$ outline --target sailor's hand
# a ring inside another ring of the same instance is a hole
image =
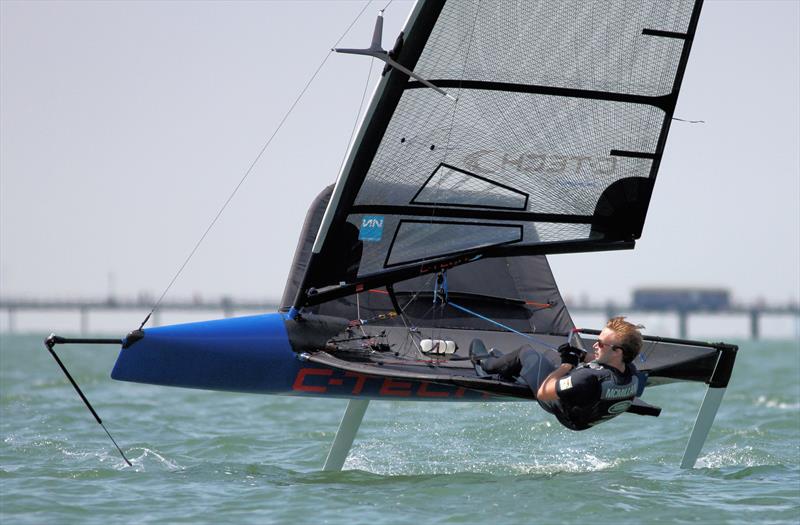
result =
[[[585,352],[580,349],[571,346],[565,343],[558,348],[558,351],[560,355],[562,364],[569,364],[573,366],[573,367],[577,367],[583,358]]]

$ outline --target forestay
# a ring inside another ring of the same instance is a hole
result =
[[[455,102],[394,68],[387,68],[338,181],[315,242],[309,268],[298,291],[295,307],[311,304],[484,257],[629,248],[640,237],[700,10],[701,1],[576,2],[550,1],[427,0],[417,3],[391,53],[393,59],[456,98]]]

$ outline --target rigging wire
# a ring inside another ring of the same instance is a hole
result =
[[[208,234],[250,174],[290,115],[319,73],[333,52],[333,48],[337,47],[373,1],[369,0],[333,45],[329,47],[329,51],[295,99],[271,135],[256,156],[213,219],[173,277],[139,327],[140,331],[161,303],[166,295],[196,252]],[[370,64],[370,76],[371,74],[372,64]]]
[[[514,329],[506,325],[482,315],[476,312],[459,305],[452,302],[448,302],[449,305],[459,310],[484,320],[497,326],[540,344],[548,349],[555,350],[556,347],[539,339],[533,337],[529,335]]]
[[[338,173],[341,173],[347,159],[347,155],[356,133],[358,125],[361,120],[361,115],[364,107],[364,103],[370,82],[374,65],[375,59],[373,58],[370,60],[368,73],[364,87],[356,116],[346,148],[341,161]]]
[[[474,38],[475,29],[479,12],[480,12],[481,3],[479,1],[476,9],[464,59],[462,68],[462,72],[459,79],[459,97],[457,97],[453,107],[453,110],[446,140],[444,158],[443,162],[446,162],[449,154],[449,148],[454,122],[458,107],[458,103],[461,94],[461,90],[466,72],[467,65],[471,48]]]
[[[361,119],[361,114],[363,110],[364,101],[370,84],[374,62],[374,58],[372,58],[369,63],[368,73],[364,87],[356,116],[348,143],[348,147],[346,148],[340,163],[339,173],[341,173],[347,158],[347,154],[352,143],[358,127],[358,124]],[[356,295],[357,318],[361,321],[359,293]],[[361,333],[366,336],[363,326],[360,326]]]
[[[406,330],[406,334],[409,341],[410,340],[414,347],[418,351],[419,355],[425,357],[420,347],[414,337],[414,330],[408,324],[406,320],[404,312],[401,312],[399,316]]]
[[[458,109],[461,89],[466,72],[467,65],[472,43],[474,39],[475,29],[480,8],[480,2],[478,2],[475,13],[464,59],[461,74],[459,78],[459,86],[458,90],[459,96],[456,97],[453,107],[449,126],[447,132],[444,151],[444,156],[442,162],[446,164],[450,150],[450,143],[456,114]],[[432,339],[440,339],[439,335],[440,331],[438,330],[435,321],[434,326],[431,332],[432,334]],[[439,177],[433,194],[438,197],[443,179]],[[429,224],[432,225],[435,218],[436,209],[434,205],[433,210],[429,218]],[[436,289],[434,289],[434,307],[436,302]],[[434,287],[438,284],[438,276]],[[436,313],[434,310],[434,322]],[[444,309],[444,302],[441,308]]]
[[[422,357],[426,357],[414,337],[415,333],[422,339],[419,329],[414,326],[410,327],[406,321],[405,316],[405,311],[417,298],[425,286],[426,288],[435,274],[430,274],[425,282],[401,308],[400,317],[407,331],[408,338],[410,339],[414,347]],[[426,318],[433,306],[420,317]]]
[[[421,338],[419,333],[419,329],[414,326],[410,326],[407,318],[405,314],[405,308],[413,301],[413,297],[405,306],[400,306],[398,302],[394,312],[400,319],[404,326],[407,339],[411,341],[417,352],[422,358],[426,357],[414,337],[416,335]],[[373,289],[369,292],[382,293],[389,295],[389,291],[383,292],[379,290]],[[419,289],[414,296],[415,298],[419,293]]]

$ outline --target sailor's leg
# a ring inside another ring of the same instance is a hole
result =
[[[546,356],[546,350],[537,350],[528,346],[520,349],[519,359],[522,365],[520,375],[525,381],[534,393],[538,392],[539,387],[547,376],[557,368]]]
[[[323,467],[323,471],[340,471],[346,459],[364,415],[369,403],[368,399],[350,399],[337,431],[335,438]]]
[[[522,349],[518,349],[508,354],[503,355],[499,357],[489,357],[480,360],[480,365],[484,371],[490,374],[498,374],[507,379],[512,379],[520,375],[522,368],[522,364],[520,360],[520,353]]]

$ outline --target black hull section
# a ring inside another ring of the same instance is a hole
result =
[[[369,377],[374,382],[383,381],[383,392],[413,399],[439,397],[443,400],[476,400],[475,393],[484,399],[501,400],[535,400],[535,395],[525,383],[504,381],[497,377],[478,377],[468,357],[467,350],[472,339],[479,338],[489,347],[508,352],[527,344],[539,349],[549,349],[546,355],[554,364],[558,364],[557,346],[564,342],[566,334],[517,334],[505,332],[449,329],[441,335],[456,344],[457,350],[449,355],[423,354],[413,342],[407,328],[390,324],[362,326],[347,330],[341,319],[341,333],[333,335],[336,324],[332,318],[310,316],[301,322],[287,321],[289,338],[301,361],[351,377]],[[726,344],[653,337],[646,337],[643,349],[635,364],[649,386],[680,382],[702,382],[713,388],[724,388],[729,381],[738,347]],[[588,345],[599,331],[581,330]],[[431,393],[431,385],[437,385],[437,393]],[[380,398],[385,396],[375,394],[363,397]],[[359,397],[361,390],[355,389],[353,397]]]

